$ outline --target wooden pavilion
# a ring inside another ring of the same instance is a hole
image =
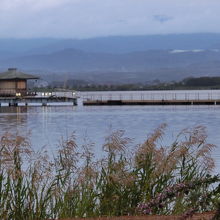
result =
[[[28,95],[27,80],[35,79],[39,79],[39,77],[21,72],[19,70],[18,72],[16,68],[9,68],[8,71],[1,73],[0,74],[0,96],[26,96]]]

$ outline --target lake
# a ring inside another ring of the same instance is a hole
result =
[[[66,137],[75,132],[79,144],[83,144],[84,139],[90,140],[96,144],[94,151],[99,156],[101,147],[104,142],[105,138],[110,132],[119,129],[125,130],[125,135],[131,138],[134,138],[133,143],[137,144],[142,142],[146,139],[148,134],[150,133],[162,123],[166,123],[168,126],[166,130],[166,134],[163,141],[164,145],[168,145],[182,129],[198,125],[202,125],[207,128],[208,138],[209,142],[218,146],[213,153],[217,165],[217,169],[220,170],[220,136],[219,132],[220,122],[220,106],[89,106],[56,106],[38,107],[0,107],[0,133],[7,131],[14,133],[18,132],[24,135],[31,133],[30,138],[35,149],[39,149],[43,146],[47,147],[48,151],[55,152],[61,137]]]

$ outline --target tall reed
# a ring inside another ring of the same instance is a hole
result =
[[[6,133],[1,137],[0,146],[0,219],[50,219],[74,217],[85,217],[160,214],[182,214],[183,218],[194,213],[212,210],[219,206],[220,196],[219,176],[212,176],[214,164],[211,154],[214,145],[207,143],[207,135],[204,127],[199,126],[181,131],[173,143],[169,146],[162,146],[162,139],[167,125],[163,124],[146,137],[146,141],[138,146],[132,146],[132,139],[125,137],[124,131],[119,130],[111,133],[105,140],[101,159],[94,156],[93,149],[95,145],[88,142],[79,148],[74,134],[66,139],[62,139],[55,158],[51,158],[45,149],[38,152],[33,151],[29,138]]]

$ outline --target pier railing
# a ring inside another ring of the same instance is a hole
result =
[[[78,98],[78,95],[76,91],[70,91],[62,92],[58,91],[55,91],[51,92],[37,92],[36,96],[39,97],[59,97],[74,98]]]
[[[98,100],[96,101],[115,100],[146,100],[153,101],[162,100],[166,101],[175,100],[183,100],[188,101],[201,100],[220,100],[220,90],[218,91],[213,92],[208,91],[190,92],[178,92],[180,91],[174,92],[169,92],[165,91],[159,92],[150,91],[144,92],[117,92],[107,93],[109,92],[85,93],[81,94],[81,97],[86,101],[93,101]]]

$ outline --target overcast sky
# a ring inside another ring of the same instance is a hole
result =
[[[0,0],[0,38],[10,37],[23,38],[41,37],[86,38],[98,36],[121,35],[165,34],[170,33],[184,33],[207,32],[220,32],[220,0]]]

